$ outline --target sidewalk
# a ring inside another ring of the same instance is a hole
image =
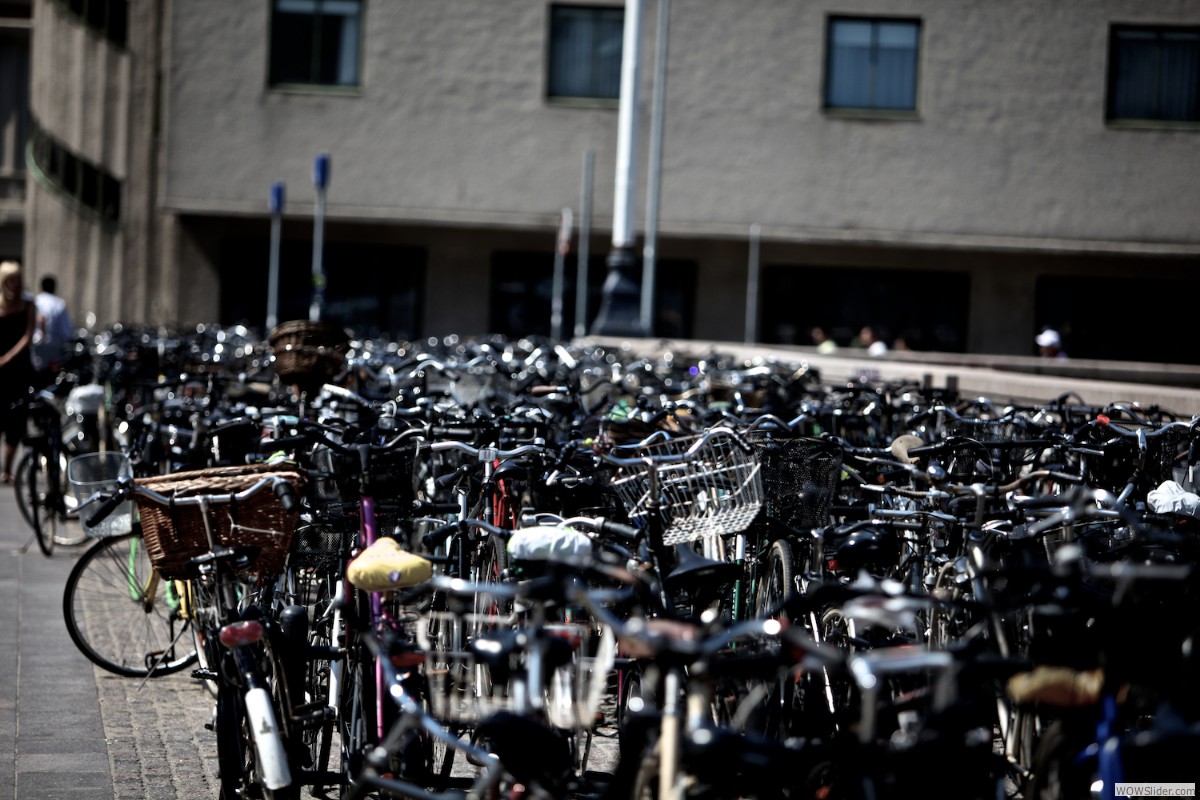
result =
[[[11,769],[0,765],[0,796],[20,800],[188,800],[217,797],[215,737],[203,727],[211,716],[211,697],[190,676],[190,670],[139,685],[139,680],[115,676],[92,666],[69,639],[62,616],[62,589],[80,548],[56,548],[54,558],[46,559],[34,543],[21,553],[33,533],[19,513],[12,487],[0,485],[0,748],[11,757]]]

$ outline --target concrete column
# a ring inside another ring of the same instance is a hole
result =
[[[1036,273],[1017,258],[1009,261],[976,264],[972,270],[968,319],[967,351],[973,353],[1028,354],[1032,352],[1035,321]]]
[[[434,236],[429,240],[425,271],[425,296],[422,331],[425,336],[443,336],[448,334],[475,335],[489,332],[488,301],[490,294],[490,264],[486,263],[487,254],[465,236],[454,237]]]

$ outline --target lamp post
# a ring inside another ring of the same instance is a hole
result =
[[[569,252],[573,217],[573,211],[568,207],[564,207],[561,212],[560,221],[552,279],[551,320],[551,337],[557,342],[561,341],[563,336],[563,315],[565,275],[565,259]]]
[[[636,195],[636,175],[640,81],[640,50],[643,8],[643,0],[626,0],[625,11],[619,107],[612,242],[612,248],[607,258],[608,273],[603,289],[600,311],[593,325],[593,334],[615,336],[638,336],[646,334],[641,325],[639,287],[635,278],[639,264],[634,248],[633,214]]]
[[[314,185],[317,192],[314,219],[314,228],[312,270],[313,291],[309,317],[310,322],[320,321],[325,299],[326,278],[323,266],[323,235],[325,208],[325,196],[330,174],[330,158],[328,153],[319,153],[314,163],[313,175]]]
[[[269,195],[269,205],[271,216],[271,227],[266,324],[267,333],[278,325],[279,256],[281,232],[281,220],[285,202],[285,185],[281,182],[274,182],[271,187]]]

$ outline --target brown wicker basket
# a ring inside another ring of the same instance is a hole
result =
[[[269,333],[268,342],[274,357],[275,373],[285,382],[295,384],[318,384],[330,380],[343,370],[349,341],[344,329],[326,323],[298,320],[281,323]]]
[[[260,549],[249,570],[260,574],[279,573],[284,567],[297,524],[297,513],[286,513],[274,492],[264,489],[241,503],[214,503],[207,507],[208,521],[216,544],[230,547],[249,545]],[[136,500],[148,556],[160,575],[169,579],[188,578],[188,561],[211,550],[202,510],[198,505],[162,505],[137,495]],[[204,494],[233,494],[249,488],[267,476],[278,476],[287,479],[299,492],[303,476],[289,465],[257,465],[213,468],[138,479],[137,484],[160,494],[180,498]]]

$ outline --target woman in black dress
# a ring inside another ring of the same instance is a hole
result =
[[[13,483],[12,473],[16,451],[24,432],[25,416],[20,407],[14,407],[27,397],[34,377],[30,349],[36,318],[35,305],[24,291],[20,265],[14,261],[0,262],[0,432],[4,437],[2,470],[0,478],[4,483]]]

